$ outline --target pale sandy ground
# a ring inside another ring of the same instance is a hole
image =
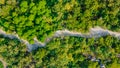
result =
[[[42,42],[41,42],[36,39],[38,38],[34,38],[34,44],[30,44],[27,40],[22,39],[16,34],[8,34],[4,31],[1,29],[0,30],[0,34],[4,36],[5,37],[9,37],[11,39],[17,38],[17,39],[25,44],[26,44],[27,47],[29,52],[31,52],[33,50],[37,49],[39,47],[43,47],[47,45],[47,43],[48,43],[54,38],[55,38],[63,36],[72,36],[79,37],[90,38],[94,38],[92,37],[97,38],[108,35],[110,35],[119,39],[120,39],[120,33],[119,32],[115,32],[105,29],[102,28],[97,26],[98,27],[93,28],[92,27],[88,33],[84,33],[72,31],[66,30],[58,30],[53,34],[54,35],[48,38],[47,37],[43,44]],[[6,62],[4,62],[0,57],[0,62],[1,60],[5,68],[6,66]]]
[[[119,39],[120,39],[120,33],[116,32],[113,32],[109,30],[105,29],[102,28],[97,26],[98,27],[93,28],[92,27],[88,33],[84,33],[72,31],[66,30],[58,30],[53,34],[54,35],[48,38],[47,37],[43,44],[42,42],[41,42],[36,39],[38,38],[34,38],[34,44],[30,44],[27,40],[22,39],[16,34],[6,34],[6,32],[0,29],[0,34],[4,36],[5,37],[9,37],[10,39],[14,39],[15,38],[20,39],[18,40],[26,44],[29,52],[38,48],[39,47],[43,47],[48,43],[54,38],[64,36],[72,36],[79,37],[90,38],[94,38],[92,37],[97,38],[108,35],[110,35]]]
[[[0,60],[3,64],[4,68],[7,68],[7,65],[5,61],[1,58],[0,59]]]

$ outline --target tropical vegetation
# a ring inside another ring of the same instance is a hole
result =
[[[86,33],[89,29],[94,27],[97,26],[113,31],[120,32],[120,0],[1,0],[0,3],[0,28],[9,34],[13,33],[18,34],[19,37],[28,41],[32,44],[34,43],[33,37],[34,39],[35,37],[40,41],[45,42],[46,38],[51,36],[55,31],[60,30],[69,29],[67,30]],[[119,68],[120,66],[120,40],[111,36],[110,35],[98,38],[97,39],[93,37],[93,38],[71,37],[63,37],[55,38],[43,48],[38,48],[38,49],[31,52],[28,52],[25,44],[21,42],[17,39],[11,39],[7,37],[0,35],[0,58],[4,58],[4,62],[5,60],[8,68],[100,68],[101,64],[104,64],[106,68]],[[97,58],[95,59],[99,61],[92,61],[93,58]],[[0,62],[0,68],[2,68],[2,62]]]

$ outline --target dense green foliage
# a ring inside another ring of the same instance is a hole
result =
[[[36,63],[39,67],[42,63],[41,67],[42,66],[45,64],[45,67],[47,64],[47,68],[50,67],[55,67],[62,68],[60,67],[64,68],[62,67],[68,68],[72,67],[73,68],[73,67],[78,68],[90,68],[88,67],[94,68],[98,67],[99,68],[99,64],[96,62],[91,62],[91,61],[87,59],[90,55],[97,58],[98,59],[102,59],[102,63],[103,63],[107,66],[109,66],[106,68],[114,68],[110,66],[113,66],[111,65],[115,66],[118,64],[119,68],[120,67],[119,62],[120,61],[119,58],[116,57],[120,51],[119,52],[120,47],[118,46],[120,46],[120,42],[116,39],[110,36],[106,36],[108,37],[100,38],[95,40],[93,39],[86,39],[82,38],[72,37],[59,38],[55,39],[49,44],[47,46],[44,50],[42,49],[38,49],[41,50],[36,52],[38,53],[34,53],[39,55],[34,55],[34,56],[36,60],[41,61],[41,62]],[[39,53],[39,52],[42,52],[40,56]],[[117,62],[117,63],[114,62],[118,61]],[[115,63],[116,65],[114,65]],[[109,39],[111,40],[108,40]],[[39,60],[38,59],[39,57]],[[47,59],[49,60],[46,60]],[[92,67],[93,66],[95,67]]]
[[[3,68],[3,65],[1,61],[0,64],[0,68]]]
[[[26,67],[39,68],[43,67],[50,68],[59,68],[63,67],[68,68],[72,67],[79,68],[93,68],[100,67],[98,62],[89,61],[91,60],[87,58],[90,56],[98,58],[96,59],[101,59],[101,62],[105,64],[107,68],[120,67],[120,57],[117,57],[117,56],[120,52],[120,44],[119,40],[110,36],[102,37],[104,38],[94,39],[95,38],[89,39],[79,38],[75,37],[71,37],[57,38],[51,41],[46,47],[37,49],[37,50],[30,53],[28,52],[27,51],[26,47],[16,39],[3,38],[1,35],[0,42],[0,56],[4,57],[4,60],[8,63],[8,67],[11,68],[21,68]],[[111,40],[108,40],[109,39]]]
[[[114,31],[120,31],[120,4],[120,0],[1,0],[0,3],[0,28],[9,33],[11,33],[15,32],[22,38],[29,41],[31,43],[33,43],[33,38],[36,37],[39,41],[43,41],[48,37],[52,35],[56,30],[67,29],[73,31],[83,32],[87,32],[89,28],[96,26],[100,26],[107,29]],[[0,36],[0,57],[4,58],[8,66],[8,68],[99,68],[100,66],[98,62],[93,62],[88,59],[89,56],[96,57],[97,59],[101,59],[101,63],[106,64],[104,65],[108,68],[119,68],[120,66],[120,56],[118,56],[120,53],[120,41],[116,38],[110,37],[112,36],[107,36],[96,39],[92,38],[92,39],[81,38],[75,37],[63,37],[54,39],[49,43],[48,43],[46,47],[37,49],[37,50],[30,53],[28,52],[27,51],[26,45],[25,45],[16,39],[10,39],[6,37]]]
[[[3,27],[4,30],[8,32],[12,32],[14,31],[21,37],[28,40],[32,43],[33,42],[33,38],[36,37],[41,41],[44,41],[46,37],[47,37],[53,33],[55,31],[59,29],[66,29],[79,31],[83,32],[87,31],[90,27],[98,26],[102,26],[101,27],[116,31],[120,31],[119,29],[120,27],[119,21],[120,15],[120,9],[119,11],[120,4],[119,0],[112,0],[108,1],[104,0],[103,1],[89,0],[82,0],[84,1],[76,0],[61,0],[57,1],[53,0],[52,1],[46,0],[29,0],[25,1],[7,0],[5,4],[1,4],[0,13],[0,26]]]

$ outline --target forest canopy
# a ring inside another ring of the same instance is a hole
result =
[[[33,37],[34,39],[35,37],[40,41],[44,42],[45,41],[47,37],[51,37],[54,33],[54,32],[58,30],[62,30],[66,29],[72,31],[87,33],[89,29],[94,27],[97,26],[113,31],[120,32],[120,0],[1,0],[0,3],[0,29],[1,29],[10,34],[13,33],[18,34],[19,37],[28,41],[32,44],[34,43]],[[18,39],[11,39],[0,35],[0,58],[4,58],[4,61],[6,61],[8,68],[61,68],[98,68],[101,66],[105,65],[106,68],[116,68],[120,67],[120,40],[109,35],[107,36],[101,37],[97,39],[93,38],[87,39],[89,38],[75,37],[62,37],[53,39],[53,40],[44,47],[31,52],[28,52],[25,44],[20,42]],[[94,57],[97,61],[91,61]],[[2,68],[2,62],[0,62],[0,68]]]

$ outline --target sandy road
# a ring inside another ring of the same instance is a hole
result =
[[[34,44],[30,44],[27,40],[21,39],[18,35],[12,34],[8,34],[4,31],[1,29],[0,30],[0,34],[4,36],[5,37],[9,37],[11,39],[17,38],[17,39],[25,44],[26,44],[27,47],[29,52],[31,52],[33,50],[37,49],[39,47],[43,47],[47,45],[47,43],[48,43],[54,38],[60,37],[63,36],[72,36],[79,37],[90,38],[94,38],[92,37],[97,38],[108,35],[110,35],[119,39],[120,39],[120,33],[119,32],[115,32],[105,29],[104,29],[100,27],[96,26],[95,28],[91,28],[88,33],[84,33],[72,31],[66,30],[58,30],[53,34],[54,35],[48,38],[47,37],[43,44],[42,42],[41,42],[36,39],[38,38],[34,38]]]
[[[3,37],[7,37],[11,39],[17,38],[19,41],[24,43],[24,45],[25,43],[27,47],[29,52],[30,52],[40,47],[44,47],[45,46],[54,38],[60,37],[63,36],[72,36],[79,37],[90,38],[94,38],[92,37],[97,38],[102,37],[108,35],[110,35],[119,39],[120,39],[120,33],[119,32],[115,32],[105,29],[104,29],[100,27],[94,27],[96,28],[91,28],[89,32],[88,33],[84,33],[72,31],[66,30],[58,30],[53,34],[54,35],[48,38],[47,37],[43,44],[42,42],[41,42],[36,39],[38,38],[34,38],[34,44],[30,44],[27,40],[21,39],[18,35],[12,34],[8,34],[4,31],[1,29],[0,30],[0,35],[3,35]],[[0,57],[0,61],[3,63],[4,67],[5,68],[7,67],[7,63],[1,58]],[[102,68],[104,66],[103,64]]]
[[[0,60],[3,64],[4,68],[7,68],[7,64],[1,57]]]

